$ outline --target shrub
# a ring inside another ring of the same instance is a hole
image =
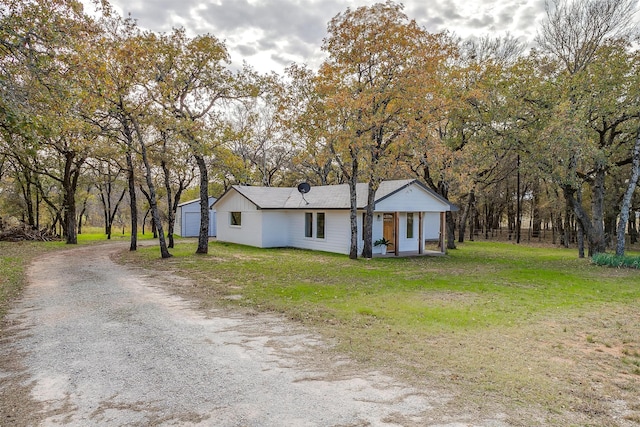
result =
[[[592,262],[597,265],[604,266],[621,268],[619,267],[629,268],[640,269],[640,257],[624,256],[618,256],[614,254],[599,253],[592,256]]]

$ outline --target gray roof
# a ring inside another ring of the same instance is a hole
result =
[[[178,204],[178,208],[179,207],[187,205],[194,203],[198,203],[200,202],[200,198],[199,198],[191,200],[187,201],[186,201],[182,203]],[[216,200],[217,199],[213,196],[209,196],[208,200],[208,204],[209,203],[213,204]],[[213,201],[211,200],[212,198],[213,200]]]
[[[233,185],[233,189],[253,203],[260,209],[350,209],[350,202],[349,185],[344,183],[339,185],[315,186],[311,187],[311,191],[303,195],[296,188],[262,187]],[[438,200],[449,206],[451,210],[458,210],[450,202],[415,179],[407,179],[403,180],[382,181],[375,195],[375,201],[378,202],[408,186],[415,183]],[[367,204],[368,183],[358,183],[356,189],[358,209],[364,209]],[[223,194],[218,200],[224,199]]]

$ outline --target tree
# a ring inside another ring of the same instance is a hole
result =
[[[0,23],[4,63],[9,65],[3,80],[12,82],[2,89],[19,89],[17,98],[7,90],[3,91],[1,104],[4,111],[4,127],[13,133],[21,136],[22,147],[15,147],[33,153],[33,172],[47,176],[60,184],[63,195],[60,208],[66,242],[72,244],[77,243],[76,210],[75,193],[84,162],[89,155],[96,134],[87,117],[92,115],[96,107],[92,99],[86,95],[82,70],[82,59],[98,30],[93,21],[83,14],[81,3],[71,0],[61,1],[22,2],[8,1],[3,9]]]
[[[176,211],[182,195],[183,191],[189,187],[195,178],[195,169],[190,163],[191,157],[186,146],[179,141],[170,137],[169,133],[161,130],[160,135],[161,140],[160,163],[164,178],[163,182],[166,193],[167,209],[167,236],[169,241],[168,248],[174,248],[174,230]]]
[[[625,251],[625,230],[629,221],[629,216],[631,208],[631,203],[632,197],[637,185],[640,174],[640,129],[639,127],[636,137],[632,155],[632,171],[621,205],[620,212],[620,216],[617,228],[617,234],[616,255],[623,256]]]
[[[102,206],[104,223],[104,229],[107,239],[111,239],[112,229],[118,211],[127,191],[126,185],[122,183],[122,176],[128,172],[112,160],[108,159],[102,160],[90,161],[95,186],[99,193],[99,198]]]
[[[208,236],[209,216],[208,195],[209,174],[206,158],[220,142],[213,139],[213,128],[220,125],[221,115],[216,109],[226,102],[255,94],[254,75],[250,70],[244,70],[242,77],[233,75],[225,66],[230,62],[225,44],[212,35],[200,35],[193,38],[187,37],[184,29],[175,29],[172,33],[159,36],[151,34],[146,38],[148,57],[148,62],[151,66],[151,74],[146,85],[147,93],[165,114],[167,128],[179,134],[189,146],[198,167],[200,178],[200,197],[201,219],[198,243],[196,253],[206,254],[208,250]]]
[[[368,184],[367,205],[363,227],[364,248],[363,256],[369,259],[372,255],[372,226],[375,195],[380,183],[389,172],[397,168],[397,158],[401,146],[409,143],[407,136],[416,120],[424,120],[429,113],[429,99],[433,96],[439,69],[444,63],[450,51],[450,45],[445,34],[430,35],[402,12],[402,5],[389,1],[368,7],[362,7],[339,14],[331,20],[328,26],[329,36],[324,40],[323,49],[329,56],[320,69],[320,77],[327,90],[327,105],[333,113],[349,118],[345,123],[343,137],[338,140],[347,146],[334,146],[334,151],[348,153],[354,162],[364,161],[363,173]],[[358,173],[351,173],[349,181],[354,188]]]
[[[137,250],[137,203],[135,175],[135,160],[138,156],[142,161],[152,216],[160,234],[159,239],[161,258],[170,257],[160,219],[157,191],[153,178],[155,171],[151,156],[153,145],[157,143],[157,129],[163,122],[161,114],[153,109],[153,103],[144,89],[151,75],[148,58],[149,54],[147,41],[151,34],[142,33],[131,18],[123,20],[105,6],[101,23],[104,30],[104,35],[87,56],[87,73],[91,82],[92,95],[101,100],[105,106],[96,120],[107,139],[119,142],[127,167],[132,229],[130,250]]]
[[[555,122],[564,122],[565,126],[557,124],[552,126],[557,131],[555,139],[563,142],[564,154],[561,158],[561,168],[564,172],[558,181],[561,187],[569,208],[573,211],[589,244],[589,255],[605,251],[607,242],[604,229],[604,201],[606,175],[612,164],[611,150],[619,144],[621,124],[631,118],[626,112],[603,111],[616,97],[625,95],[604,93],[598,89],[593,93],[594,83],[601,79],[611,82],[610,75],[621,75],[612,72],[607,60],[618,56],[610,54],[620,49],[620,40],[625,40],[630,32],[635,2],[628,0],[591,0],[582,2],[557,2],[554,8],[547,6],[547,17],[537,41],[544,51],[561,64],[560,72],[553,91],[565,97],[556,101]],[[589,184],[591,204],[591,216],[582,204],[581,183]],[[617,87],[622,88],[625,81],[617,81]],[[597,78],[592,74],[597,71]]]

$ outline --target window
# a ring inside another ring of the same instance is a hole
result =
[[[407,213],[406,232],[406,238],[413,238],[414,236],[414,214],[412,213]]]
[[[319,239],[324,239],[325,237],[325,213],[317,213],[316,218],[316,237]]]
[[[230,212],[230,225],[235,226],[241,226],[242,220],[241,212]]]
[[[312,237],[313,231],[313,214],[311,213],[305,213],[305,237],[309,237],[308,238]]]

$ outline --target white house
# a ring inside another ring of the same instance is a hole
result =
[[[179,204],[176,211],[176,217],[174,229],[174,233],[182,237],[196,237],[199,235],[201,214],[200,211],[200,199],[196,199]],[[210,196],[208,206],[210,207],[209,216],[209,237],[216,237],[216,211],[211,209],[211,205],[216,201],[216,198]]]
[[[307,194],[300,193],[297,188],[282,188],[243,186],[233,186],[213,204],[218,214],[217,231],[218,240],[265,248],[274,247],[290,247],[348,254],[350,249],[350,200],[348,184],[312,187]],[[408,254],[425,254],[433,241],[433,249],[440,253],[445,253],[445,212],[458,210],[452,204],[417,180],[395,180],[382,182],[375,196],[374,217],[372,235],[374,242],[383,237],[390,241],[387,252],[397,255]],[[367,200],[367,184],[357,184],[358,228],[359,252],[363,249],[362,226]],[[382,246],[374,247],[374,253],[382,254]]]

